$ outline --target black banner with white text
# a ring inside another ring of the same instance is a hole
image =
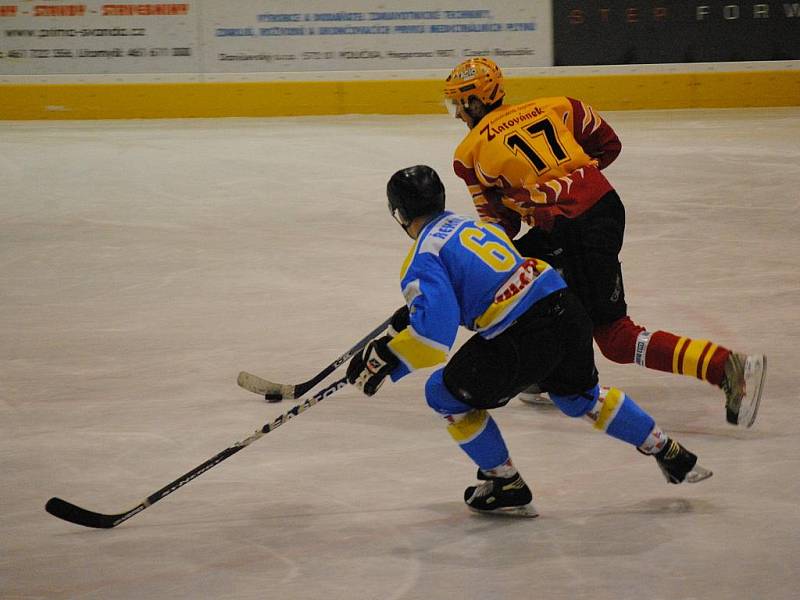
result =
[[[737,0],[656,0],[648,1],[626,0],[553,0],[554,62],[555,66],[578,65],[597,65],[789,60],[800,59],[800,2],[773,0],[751,1]]]

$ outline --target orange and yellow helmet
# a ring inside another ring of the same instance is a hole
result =
[[[505,96],[503,73],[496,63],[489,58],[481,57],[475,57],[462,62],[452,70],[445,83],[444,93],[445,97],[445,105],[450,113],[454,116],[458,107],[467,108],[470,97],[475,97],[486,105],[495,104]]]

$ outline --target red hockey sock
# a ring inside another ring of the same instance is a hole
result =
[[[645,367],[697,378],[719,386],[724,373],[724,364],[731,351],[708,340],[680,337],[668,332],[660,331],[654,331],[650,337],[645,356]]]
[[[594,331],[594,338],[604,356],[610,360],[621,364],[635,363],[652,369],[694,377],[719,386],[723,376],[725,363],[730,351],[725,348],[707,340],[680,337],[668,332],[662,331],[649,332],[626,316],[612,323],[596,327]]]

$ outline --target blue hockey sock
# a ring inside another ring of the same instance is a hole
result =
[[[551,393],[550,397],[560,410],[571,417],[584,417],[591,421],[596,429],[605,432],[609,435],[638,447],[643,444],[654,429],[655,423],[652,417],[647,413],[622,391],[616,388],[603,388],[596,386],[585,393],[567,396],[558,396]]]
[[[476,410],[457,399],[447,390],[442,377],[443,370],[439,369],[430,376],[426,385],[426,399],[430,407],[443,416],[448,422],[448,431],[453,438],[478,467],[485,471],[498,467],[510,459],[508,450],[498,426],[486,410]]]
[[[460,415],[452,415],[446,418],[449,423],[447,429],[451,436],[459,445],[464,452],[484,471],[488,471],[501,465],[509,460],[509,454],[501,433],[494,419],[484,410],[472,410],[467,413]]]
[[[596,429],[604,431],[609,435],[638,447],[642,445],[653,430],[655,424],[654,419],[622,391],[616,388],[600,388],[598,391],[597,400],[593,407],[588,411],[587,416],[593,422]]]

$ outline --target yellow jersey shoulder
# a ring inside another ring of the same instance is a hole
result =
[[[484,117],[474,128],[470,130],[457,147],[454,153],[454,159],[461,162],[470,168],[473,162],[472,157],[475,148],[480,144],[482,140],[491,141],[494,132],[506,121],[513,119],[515,115],[525,115],[529,117],[531,112],[554,113],[562,123],[569,126],[572,118],[572,106],[570,100],[564,96],[558,97],[545,97],[533,99],[519,104],[511,104],[500,107]]]

